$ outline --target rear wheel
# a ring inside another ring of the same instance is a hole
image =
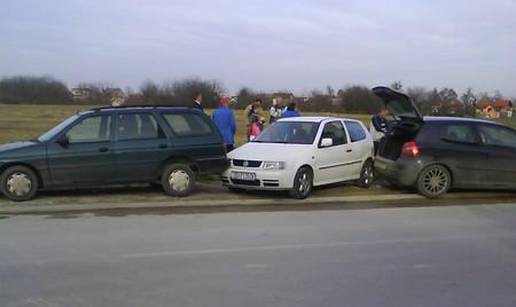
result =
[[[361,171],[360,176],[360,177],[357,182],[356,185],[363,188],[369,188],[373,183],[375,179],[374,166],[372,160],[368,159],[364,164]]]
[[[161,184],[166,194],[179,197],[184,197],[190,195],[193,191],[195,184],[195,174],[188,165],[184,164],[172,164],[167,166],[163,172],[161,179]]]
[[[294,180],[294,184],[292,188],[289,193],[291,197],[298,199],[303,199],[307,198],[310,194],[313,188],[313,174],[312,170],[308,167],[301,167],[297,172]]]
[[[1,174],[0,179],[0,189],[3,195],[4,195],[9,199],[15,201],[25,201],[33,199],[36,194],[38,187],[38,180],[36,174],[30,168],[23,166],[13,166],[8,168]]]
[[[417,184],[418,192],[423,195],[429,198],[437,198],[443,195],[450,189],[452,180],[451,175],[447,168],[441,165],[431,165],[425,168],[420,174],[418,178]]]

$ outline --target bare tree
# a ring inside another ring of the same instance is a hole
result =
[[[7,77],[0,80],[0,102],[4,103],[23,104],[21,103],[36,104],[58,104],[69,103],[72,101],[70,92],[64,83],[49,76],[38,77],[28,76],[16,76],[12,77]]]

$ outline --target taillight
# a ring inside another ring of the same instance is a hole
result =
[[[418,157],[420,154],[420,150],[416,142],[414,141],[410,141],[405,143],[404,142],[402,149],[402,153],[404,156],[413,157]]]

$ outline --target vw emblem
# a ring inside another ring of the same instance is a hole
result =
[[[243,164],[244,167],[248,167],[249,166],[249,162],[248,161],[244,161]]]

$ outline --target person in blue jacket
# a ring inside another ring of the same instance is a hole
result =
[[[235,117],[233,111],[229,107],[230,101],[230,97],[221,97],[219,102],[219,106],[212,115],[212,119],[219,131],[223,137],[225,144],[227,153],[234,149],[234,138],[236,131],[236,124]]]
[[[296,111],[296,104],[293,102],[289,104],[286,111],[282,113],[282,118],[297,117],[301,116],[300,115],[300,113]]]

